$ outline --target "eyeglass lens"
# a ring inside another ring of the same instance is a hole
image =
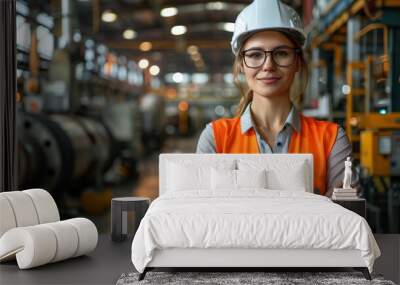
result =
[[[254,68],[262,66],[265,63],[267,54],[271,54],[273,60],[276,65],[284,67],[289,66],[294,63],[295,55],[295,50],[288,48],[279,48],[271,51],[267,51],[255,49],[253,50],[248,50],[244,52],[244,60],[246,65],[251,68]]]

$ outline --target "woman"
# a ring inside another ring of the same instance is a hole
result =
[[[307,64],[302,49],[306,38],[298,15],[293,9],[277,0],[255,0],[252,4],[245,8],[236,19],[235,30],[231,44],[235,57],[233,72],[236,83],[240,73],[244,75],[248,87],[239,104],[239,116],[231,119],[219,119],[207,125],[200,136],[197,147],[197,153],[312,153],[314,157],[314,192],[322,195],[331,196],[334,188],[342,185],[345,158],[351,155],[351,147],[343,129],[336,124],[302,116],[293,104],[298,103],[306,87],[308,76]],[[358,179],[355,174],[353,181]]]

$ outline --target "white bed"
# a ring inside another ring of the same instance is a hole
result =
[[[361,270],[366,278],[370,279],[374,261],[380,254],[379,248],[365,219],[322,196],[312,194],[313,166],[311,154],[182,154],[161,154],[159,162],[160,197],[154,200],[142,221],[132,243],[132,261],[137,270],[142,273],[140,279],[144,278],[146,272],[156,267],[235,267],[240,268],[261,267],[352,267]]]

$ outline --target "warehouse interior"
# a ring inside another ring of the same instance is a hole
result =
[[[72,215],[78,211],[101,213],[108,210],[110,197],[117,195],[120,188],[153,198],[157,197],[157,155],[162,152],[195,152],[197,139],[205,124],[217,118],[234,116],[240,95],[232,80],[233,55],[230,49],[233,22],[237,14],[250,1],[229,1],[221,2],[195,1],[191,4],[181,1],[120,1],[16,1],[17,52],[18,186],[23,189],[36,187],[48,189],[64,205],[65,215]],[[363,194],[367,199],[369,223],[376,232],[400,233],[400,187],[398,178],[400,174],[400,129],[399,44],[398,1],[316,1],[286,1],[302,15],[305,27],[309,34],[306,48],[310,63],[311,76],[307,91],[299,104],[303,114],[339,123],[344,128],[353,148],[353,158],[360,172]]]
[[[16,130],[16,189],[44,188],[54,197],[63,218],[88,217],[96,224],[99,233],[110,233],[110,207],[112,198],[128,196],[148,197],[153,200],[158,197],[158,158],[160,153],[194,153],[199,136],[206,124],[219,118],[235,116],[240,98],[240,91],[233,80],[232,67],[234,60],[230,44],[237,14],[252,1],[248,0],[205,1],[163,0],[15,0],[16,90],[15,105]],[[309,66],[310,77],[306,91],[295,105],[306,116],[337,123],[345,129],[353,151],[353,167],[359,174],[362,197],[366,199],[366,218],[373,232],[379,234],[400,234],[400,0],[281,0],[298,11],[308,36],[305,51]]]

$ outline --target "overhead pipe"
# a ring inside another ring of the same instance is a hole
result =
[[[383,38],[384,36],[384,52],[386,56],[389,52],[388,45],[388,29],[386,25],[385,24],[377,23],[373,23],[368,25],[367,25],[354,35],[353,39],[355,42],[358,41],[367,34],[372,31],[379,29],[383,29],[383,34],[384,32]]]

